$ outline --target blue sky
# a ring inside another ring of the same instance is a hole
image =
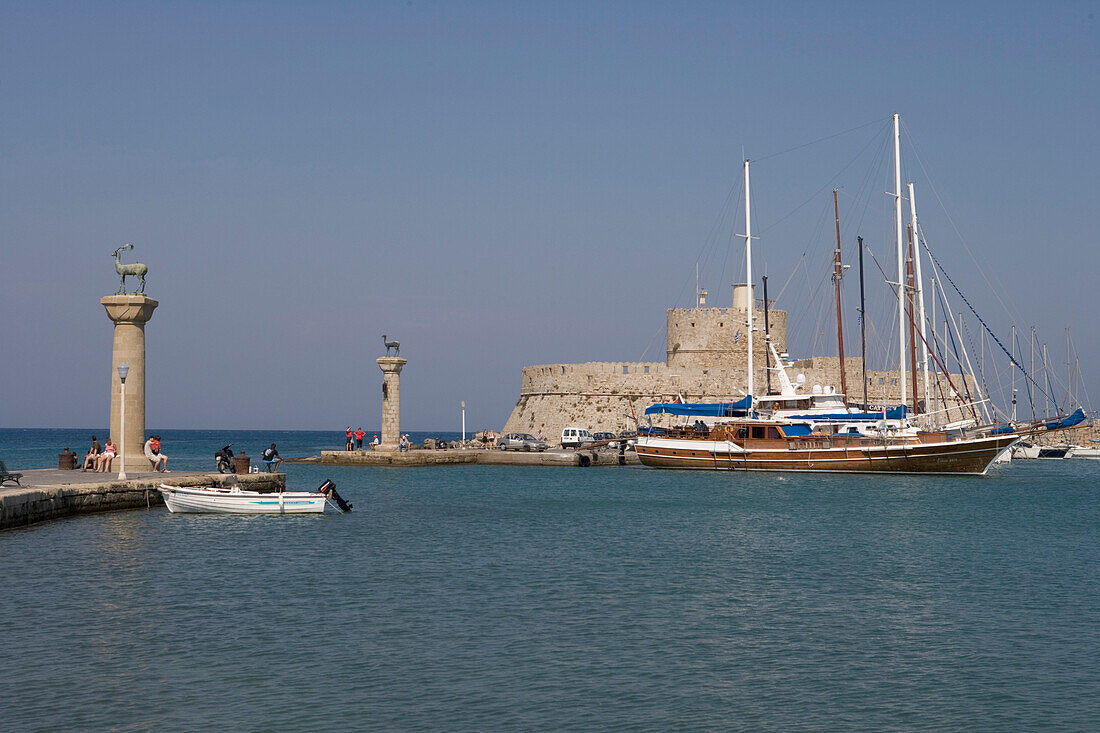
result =
[[[753,163],[754,226],[763,232],[753,260],[776,287],[791,279],[778,306],[792,309],[791,355],[835,354],[819,313],[831,235],[831,186],[840,187],[846,257],[859,233],[879,257],[888,256],[890,173],[879,153],[893,111],[903,115],[906,180],[914,180],[924,233],[945,266],[997,333],[1035,325],[1063,376],[1067,326],[1082,360],[1082,383],[1100,393],[1095,315],[1098,86],[1097,3],[541,3],[8,3],[0,29],[0,244],[4,265],[2,426],[93,426],[107,422],[111,332],[98,300],[118,287],[109,253],[125,241],[135,243],[127,258],[150,265],[148,293],[162,302],[148,329],[148,423],[168,427],[338,428],[379,422],[382,334],[402,340],[404,424],[411,429],[458,429],[458,401],[467,400],[470,427],[501,427],[518,395],[523,364],[664,358],[664,308],[689,304],[698,259],[713,303],[725,304],[743,258],[738,203],[742,150]],[[880,276],[872,299],[884,334],[891,320]],[[846,311],[854,322],[854,278],[846,281]],[[884,342],[871,360],[888,360]]]

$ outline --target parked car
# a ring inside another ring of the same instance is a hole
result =
[[[594,442],[611,441],[615,441],[616,437],[614,433],[608,432],[597,432],[592,435]],[[617,448],[617,443],[611,442],[607,445],[612,448]]]
[[[507,433],[497,440],[497,447],[503,450],[544,451],[548,448],[548,444],[544,441],[539,440],[529,434],[521,433]]]
[[[587,429],[572,426],[563,428],[561,436],[561,447],[566,448],[572,447],[579,448],[590,444],[595,441]]]

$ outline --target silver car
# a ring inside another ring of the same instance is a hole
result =
[[[539,440],[529,434],[521,433],[507,433],[497,440],[497,447],[503,450],[544,451],[548,448],[548,444],[544,441]]]

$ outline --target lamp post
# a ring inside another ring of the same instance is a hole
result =
[[[119,457],[120,461],[118,479],[123,480],[127,479],[125,468],[125,421],[126,417],[125,386],[126,378],[130,368],[126,362],[122,362],[118,364],[117,370],[120,380],[120,426]]]
[[[466,405],[465,401],[461,401],[462,417],[462,436],[463,448],[465,448],[466,435],[466,431],[465,412]]]

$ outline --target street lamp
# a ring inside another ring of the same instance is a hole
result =
[[[465,448],[466,434],[465,411],[466,405],[465,401],[461,401],[462,417],[462,436],[463,448]]]
[[[130,367],[126,362],[120,362],[117,369],[121,384],[120,391],[120,425],[119,458],[120,459],[118,480],[126,480],[125,463],[125,383]]]

